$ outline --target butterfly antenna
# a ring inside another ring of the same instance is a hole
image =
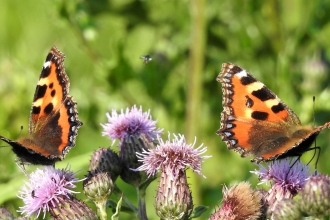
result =
[[[314,95],[313,97],[313,126],[314,128],[316,124],[315,113],[315,99],[316,99]]]
[[[317,169],[317,166],[320,155],[321,149],[318,145],[317,147],[316,140],[316,139],[315,137],[314,143],[314,147],[309,149],[312,150],[314,149],[314,153],[312,158],[311,159],[308,163],[308,164],[313,160],[316,155],[316,151],[318,151],[315,164],[315,169]],[[315,110],[315,102],[316,98],[317,97],[313,96],[313,127],[317,126],[316,125]]]
[[[20,136],[21,135],[23,130],[23,126],[20,127],[20,132],[18,136],[19,138]]]

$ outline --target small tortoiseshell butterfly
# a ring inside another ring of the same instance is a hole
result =
[[[245,70],[231,63],[223,63],[222,70],[216,80],[222,83],[223,101],[222,99],[223,111],[221,114],[221,125],[217,133],[226,144],[228,148],[240,153],[242,157],[249,155],[256,156],[250,161],[259,163],[259,162],[295,156],[301,156],[304,152],[308,150],[321,130],[330,126],[330,121],[321,126],[314,128],[311,126],[303,126],[300,121],[297,115],[287,106],[269,89]]]
[[[0,135],[0,139],[11,145],[13,151],[19,158],[21,164],[52,165],[57,161],[62,160],[71,148],[74,147],[78,130],[82,123],[78,118],[76,103],[70,95],[68,95],[70,83],[64,68],[64,55],[54,45],[51,49],[44,62],[40,77],[36,87],[30,114],[29,125],[29,132],[28,136],[20,138],[16,141],[12,141]]]

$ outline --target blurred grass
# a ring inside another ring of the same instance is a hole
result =
[[[203,164],[203,172],[208,179],[197,177],[199,193],[193,197],[202,204],[210,206],[210,210],[200,218],[206,220],[221,197],[222,185],[247,180],[256,183],[258,179],[248,172],[257,167],[249,161],[250,158],[241,159],[237,153],[229,151],[219,137],[214,134],[219,127],[221,107],[221,86],[215,80],[223,62],[232,62],[246,69],[258,78],[278,95],[284,102],[294,110],[301,119],[303,124],[313,124],[313,114],[316,119],[315,125],[320,125],[330,120],[329,60],[330,2],[321,0],[305,2],[297,0],[281,1],[206,1],[202,10],[206,26],[200,30],[191,30],[199,27],[192,25],[192,9],[189,1],[150,1],[118,0],[110,1],[102,0],[76,1],[6,0],[0,2],[0,41],[1,45],[0,52],[0,134],[9,138],[16,139],[20,132],[20,125],[25,126],[22,135],[27,133],[29,113],[36,83],[44,60],[50,48],[55,45],[66,55],[65,66],[71,82],[70,93],[78,103],[79,116],[84,125],[79,131],[76,147],[72,149],[64,161],[56,165],[64,168],[68,162],[74,170],[80,170],[80,178],[86,173],[90,154],[97,148],[110,146],[111,141],[101,135],[100,123],[106,123],[105,113],[110,110],[142,105],[144,110],[150,109],[154,119],[158,119],[158,126],[164,128],[166,138],[168,131],[197,137],[197,145],[204,143],[208,148],[208,154],[213,156]],[[25,178],[14,162],[15,157],[9,147],[1,149],[0,175],[1,193],[1,204],[13,211],[23,204],[16,198],[17,190]],[[190,120],[198,121],[191,124],[187,120],[187,104],[189,95],[196,89],[190,82],[194,70],[201,76],[198,111],[189,116]],[[330,153],[328,145],[330,138],[330,131],[324,130],[316,141],[322,149],[318,169],[322,172],[329,173],[330,162],[327,158]],[[200,31],[205,37],[205,43],[197,59],[193,60],[191,56],[200,42],[195,42],[194,33]],[[148,207],[151,219],[157,219],[153,209],[153,199],[158,182],[154,182],[148,192]],[[126,195],[134,200],[135,190],[120,181],[120,186],[127,191]],[[150,53],[154,60],[145,66],[139,56]],[[315,112],[313,108],[312,96],[316,96]],[[311,154],[306,154],[303,159],[308,162]],[[194,126],[193,132],[188,132],[189,126]],[[123,215],[122,219],[132,219],[127,215]],[[30,173],[36,167],[29,166]]]

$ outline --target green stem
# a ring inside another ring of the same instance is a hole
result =
[[[97,214],[101,220],[107,220],[106,204],[106,201],[101,201],[103,202],[95,202],[97,209]]]
[[[202,104],[203,88],[203,78],[206,41],[206,20],[207,16],[206,13],[205,0],[194,0],[190,1],[191,28],[189,62],[189,73],[186,96],[187,96],[186,109],[185,132],[186,140],[193,143],[195,135],[200,133],[201,125],[200,121],[203,103]],[[201,193],[200,187],[199,178],[195,177],[198,175],[190,175],[190,179],[189,181],[192,187],[191,189],[194,194],[194,204],[201,204]]]
[[[138,198],[138,218],[141,220],[148,220],[146,209],[146,204],[145,200],[146,192],[145,188],[141,188],[137,187],[136,190],[137,190]]]

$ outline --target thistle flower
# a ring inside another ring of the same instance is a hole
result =
[[[196,149],[193,148],[195,142],[192,144],[187,144],[183,135],[178,136],[174,135],[174,139],[172,141],[168,140],[165,142],[159,138],[159,145],[154,149],[145,150],[141,153],[137,153],[139,160],[144,164],[135,170],[146,171],[149,177],[156,174],[160,169],[161,171],[160,181],[155,200],[155,206],[157,215],[162,219],[188,219],[192,212],[193,206],[192,196],[187,182],[186,169],[189,167],[198,174],[204,177],[201,171],[201,162],[209,156],[202,156],[200,155],[206,152],[206,147],[202,147],[202,145]],[[170,140],[170,133],[168,137]]]
[[[210,216],[209,220],[233,220],[258,219],[262,214],[262,195],[257,191],[251,190],[250,184],[246,182],[242,182],[228,189],[225,185],[223,188],[223,204],[221,208]]]
[[[119,148],[120,150],[119,155],[122,165],[121,179],[127,183],[137,187],[143,182],[147,179],[147,178],[144,172],[135,172],[131,170],[140,166],[141,164],[138,160],[136,156],[136,152],[141,152],[149,148],[154,148],[154,144],[157,142],[156,136],[162,133],[162,129],[156,129],[156,121],[151,120],[150,111],[146,112],[142,112],[142,106],[138,109],[135,105],[130,109],[127,108],[125,114],[122,109],[119,115],[114,109],[111,114],[113,115],[107,114],[108,119],[108,123],[103,125],[101,124],[104,129],[103,135],[109,136],[113,140],[113,144],[116,139],[120,140],[119,141]]]
[[[310,216],[321,219],[329,219],[330,215],[330,176],[323,174],[321,175],[311,176],[309,180],[307,180],[301,193],[301,199],[298,201],[302,211]]]
[[[108,123],[104,124],[101,124],[104,130],[102,133],[103,136],[109,136],[109,138],[113,140],[112,145],[117,138],[120,142],[120,143],[131,136],[138,136],[141,134],[145,134],[149,140],[154,140],[158,135],[162,133],[162,129],[156,129],[156,121],[151,120],[150,111],[146,112],[142,112],[142,107],[138,108],[134,105],[131,109],[127,108],[125,114],[122,109],[120,114],[117,113],[116,110],[112,110],[111,116],[108,112],[106,115],[108,119]],[[119,143],[119,148],[121,145]]]
[[[170,133],[168,136],[168,140],[164,142],[161,138],[158,138],[159,143],[155,149],[144,150],[142,153],[137,153],[137,157],[140,159],[138,160],[144,164],[135,170],[146,171],[149,177],[156,174],[160,170],[170,169],[172,172],[174,177],[178,176],[179,170],[184,170],[189,167],[195,172],[205,178],[205,177],[201,172],[201,164],[203,160],[208,158],[211,156],[200,156],[206,152],[207,148],[202,145],[195,149],[193,148],[196,142],[196,138],[193,144],[187,144],[184,136],[179,134],[179,136],[174,135],[174,139],[170,142]]]
[[[34,214],[37,218],[43,211],[43,218],[45,218],[46,213],[50,212],[52,216],[56,210],[59,211],[58,208],[63,207],[59,210],[66,211],[70,210],[62,208],[67,206],[63,204],[71,201],[76,199],[71,195],[74,193],[78,193],[71,190],[71,189],[76,187],[74,184],[81,181],[74,177],[75,173],[68,170],[68,168],[59,170],[51,166],[47,166],[37,170],[29,175],[29,181],[24,184],[20,189],[18,197],[22,199],[25,205],[18,210],[18,211],[26,216],[30,216]],[[88,209],[90,214],[92,211],[85,204],[85,208],[80,206],[80,210],[73,210],[73,212],[78,214],[75,216],[79,216],[79,213],[85,214]],[[83,212],[80,211],[84,208]],[[87,219],[93,219],[92,217]],[[73,207],[69,207],[70,209]]]
[[[260,171],[253,171],[251,172],[259,176],[260,180],[260,184],[265,183],[268,181],[272,181],[272,185],[276,184],[282,187],[284,191],[289,191],[293,196],[296,195],[299,190],[301,190],[305,182],[309,177],[311,172],[310,167],[306,165],[299,161],[294,160],[294,165],[290,159],[282,159],[284,160],[275,161],[271,162],[267,168],[259,164]]]
[[[294,160],[294,165],[291,159],[285,159],[276,161],[278,160],[272,162],[266,167],[259,165],[261,171],[251,171],[260,177],[260,184],[265,183],[271,180],[271,187],[267,194],[266,194],[264,198],[268,206],[269,206],[268,211],[269,215],[272,215],[274,213],[276,206],[278,202],[284,199],[291,199],[303,188],[305,181],[309,178],[310,174],[310,168],[306,165],[299,161]]]

